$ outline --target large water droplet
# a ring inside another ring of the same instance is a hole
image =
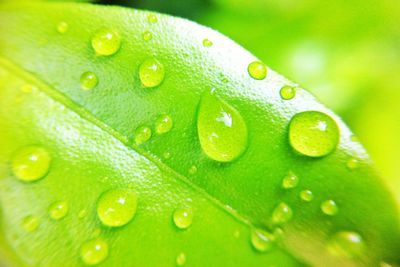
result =
[[[362,255],[365,251],[365,243],[362,237],[358,233],[350,231],[341,231],[334,234],[330,240],[328,248],[329,248],[330,252],[334,254],[339,256],[351,258],[356,257]]]
[[[176,264],[179,266],[181,266],[185,264],[186,262],[186,254],[182,252],[180,253],[179,253],[176,259]]]
[[[151,87],[155,87],[161,84],[164,79],[165,75],[165,73],[164,66],[157,60],[153,58],[149,58],[151,59],[147,59],[140,65],[139,72],[139,77],[143,86],[151,88]]]
[[[171,117],[168,115],[161,115],[161,116],[157,118],[155,125],[156,125],[155,128],[157,134],[163,134],[168,132],[172,129],[173,125],[173,121]]]
[[[280,93],[281,98],[285,100],[289,100],[294,98],[296,94],[296,88],[292,86],[286,85],[281,88]]]
[[[97,205],[97,214],[102,223],[107,226],[114,227],[119,227],[124,225],[130,222],[136,213],[137,207],[137,196],[133,191],[124,189],[113,189],[102,194],[99,199]]]
[[[248,65],[248,72],[251,77],[258,80],[264,80],[267,74],[267,68],[265,64],[259,61],[254,61]]]
[[[322,202],[320,207],[323,213],[330,216],[333,216],[337,214],[339,210],[338,211],[338,207],[335,201],[333,200],[327,200],[323,202]]]
[[[272,214],[272,222],[275,224],[282,224],[287,222],[291,219],[293,215],[293,211],[292,210],[286,203],[282,202],[275,208]]]
[[[304,190],[300,192],[300,197],[303,201],[308,202],[312,201],[314,197],[312,191],[308,190]]]
[[[44,148],[35,146],[30,146],[21,149],[17,151],[12,160],[12,169],[14,174],[18,179],[26,182],[30,182],[35,181],[43,177],[48,173],[50,165],[51,159],[50,155]]]
[[[211,47],[213,44],[211,40],[210,42],[210,40],[206,38],[207,39],[202,40],[204,41],[202,42],[204,47]]]
[[[62,34],[66,32],[67,32],[69,26],[66,22],[62,21],[63,22],[59,22],[59,24],[57,26],[57,31]]]
[[[174,223],[177,227],[181,229],[185,229],[191,226],[193,219],[193,212],[191,208],[187,207],[182,207],[184,208],[179,208],[174,211],[173,215],[173,219]]]
[[[94,88],[98,83],[98,79],[96,75],[92,72],[88,71],[89,72],[85,72],[81,75],[80,80],[81,89],[85,90],[89,90]]]
[[[253,229],[251,235],[251,242],[253,246],[256,250],[261,252],[265,252],[269,251],[274,247],[275,239],[274,235],[270,233],[260,229]]]
[[[298,185],[299,179],[294,173],[290,171],[284,178],[282,182],[282,187],[285,189],[289,189],[294,188]]]
[[[312,157],[320,157],[325,156],[334,151],[339,141],[339,135],[340,137],[339,129],[335,121],[331,117],[324,113],[317,111],[305,111],[297,114],[291,119],[289,129],[289,140],[292,147],[298,152],[304,155]]]
[[[97,239],[90,240],[83,243],[80,250],[80,254],[81,258],[85,264],[90,265],[96,265],[102,262],[107,258],[108,254],[108,245],[105,241],[100,238],[95,238]]]
[[[121,39],[118,33],[112,30],[108,29],[102,29],[98,31],[97,31],[92,38],[92,46],[97,55],[107,56],[115,54],[120,48],[121,44]]]
[[[56,202],[51,205],[50,206],[48,210],[49,215],[52,219],[57,220],[59,220],[63,218],[67,215],[69,208],[68,203],[65,201],[59,201],[61,202]]]
[[[39,218],[38,217],[33,215],[30,215],[26,217],[22,220],[22,226],[26,232],[33,232],[37,230],[39,226],[40,222]]]
[[[140,126],[142,127],[138,127],[135,131],[135,142],[138,146],[139,145],[147,141],[151,138],[152,134],[152,132],[150,128],[146,126]]]
[[[230,162],[242,155],[247,146],[247,127],[244,120],[237,110],[225,102],[219,99],[211,93],[207,93],[203,95],[199,108],[197,122],[198,133],[201,146],[205,154],[212,159],[221,162]]]

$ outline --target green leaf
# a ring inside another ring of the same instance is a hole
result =
[[[209,29],[181,19],[135,10],[79,4],[12,4],[0,6],[0,192],[2,241],[1,246],[6,263],[13,266],[78,266],[99,263],[103,266],[252,266],[376,266],[383,262],[400,264],[400,236],[398,210],[391,196],[375,172],[365,151],[338,117],[319,103],[305,90],[297,87],[295,97],[287,100],[281,99],[280,88],[295,85],[268,68],[266,79],[254,72],[264,73],[263,63],[248,72],[248,67],[256,58],[227,38]]]

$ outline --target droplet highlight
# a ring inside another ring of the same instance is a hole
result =
[[[265,64],[259,61],[253,61],[255,62],[251,62],[248,66],[248,72],[250,76],[254,79],[258,80],[262,80],[266,78],[267,74],[267,68]]]
[[[311,157],[323,157],[333,152],[336,148],[338,144],[340,135],[338,126],[332,118],[326,114],[318,111],[307,111],[296,114],[291,120],[289,127],[289,141],[294,150],[301,154]]]
[[[108,245],[104,240],[100,238],[96,238],[96,239],[89,240],[82,244],[80,251],[80,255],[83,262],[87,265],[96,265],[104,261],[108,256],[109,250]]]
[[[135,132],[135,142],[138,146],[139,145],[147,141],[151,138],[152,134],[152,132],[150,128],[146,126],[140,126],[142,127],[138,127]]]
[[[92,72],[88,71],[83,73],[82,74],[80,78],[80,85],[82,90],[90,90],[94,88],[98,84],[98,80],[97,75]]]
[[[272,222],[275,224],[283,224],[287,222],[292,219],[293,213],[293,212],[289,205],[285,204],[287,203],[282,202],[275,208],[272,214]]]
[[[282,87],[280,91],[280,95],[283,100],[289,100],[294,98],[296,94],[296,88],[292,86],[286,85]]]
[[[339,256],[350,258],[358,257],[364,254],[366,248],[365,243],[361,235],[355,232],[349,231],[341,231],[334,234],[331,238],[328,247],[329,251],[333,254]]]
[[[272,250],[275,244],[275,239],[274,235],[266,231],[259,229],[253,229],[251,235],[251,243],[254,248],[255,249],[260,252],[266,252]]]
[[[26,182],[31,182],[36,181],[44,177],[48,172],[50,167],[51,159],[50,155],[44,148],[36,146],[30,146],[21,149],[14,154],[12,161],[12,169],[15,176],[20,180]]]
[[[219,99],[214,95],[210,93],[205,93],[202,98],[199,106],[197,122],[198,135],[202,149],[207,156],[215,161],[224,162],[229,162],[234,160],[241,156],[247,148],[248,136],[247,127],[243,118],[237,110],[224,101]]]
[[[133,191],[124,189],[114,189],[106,192],[101,195],[97,203],[97,214],[101,222],[105,225],[111,227],[119,227],[125,225],[131,221],[136,214],[137,206],[137,196]]]
[[[179,208],[174,211],[173,216],[173,221],[177,228],[178,227],[180,229],[185,229],[189,228],[192,224],[193,218],[193,212],[191,208],[187,207],[182,207],[184,208]]]
[[[299,181],[299,179],[294,173],[290,171],[284,178],[282,181],[282,187],[285,189],[290,189],[294,188],[298,185]]]
[[[168,115],[160,115],[162,116],[158,117],[155,124],[156,124],[155,129],[157,134],[160,135],[168,132],[172,129],[173,125],[173,121],[171,117]]]
[[[56,202],[51,205],[50,206],[48,210],[49,215],[51,219],[55,220],[59,220],[65,217],[68,213],[69,207],[67,202],[65,201],[59,201],[61,202]]]
[[[153,58],[149,58],[151,59],[147,59],[143,62],[142,63],[139,68],[139,77],[143,86],[150,88],[155,87],[159,85],[163,82],[165,76],[165,72],[164,67],[159,61]]]
[[[114,54],[120,49],[121,43],[121,39],[118,33],[110,29],[102,29],[98,31],[97,31],[92,38],[92,39],[91,43],[93,48],[97,55],[105,56],[109,56]]]
[[[336,215],[337,214],[339,210],[337,205],[335,201],[333,200],[327,200],[323,202],[322,202],[320,207],[322,212],[327,215],[332,216]]]

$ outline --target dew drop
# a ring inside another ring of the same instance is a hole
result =
[[[51,205],[50,206],[48,210],[49,216],[54,220],[59,220],[63,218],[67,215],[69,208],[68,203],[64,201],[59,201],[61,202],[56,202]]]
[[[159,61],[153,58],[149,58],[151,59],[147,59],[140,65],[139,72],[139,77],[143,86],[151,88],[160,85],[163,81],[165,76],[165,72],[164,67]]]
[[[172,129],[173,125],[173,121],[171,117],[168,115],[160,115],[162,116],[158,117],[155,124],[156,124],[155,129],[157,134],[163,134],[168,132]]]
[[[251,77],[257,80],[264,80],[267,74],[267,68],[265,64],[259,61],[254,61],[248,65],[248,72]]]
[[[275,224],[282,224],[287,222],[291,219],[293,215],[293,211],[292,210],[286,203],[282,202],[275,208],[272,214],[272,222]]]
[[[316,111],[307,111],[296,114],[291,120],[289,127],[289,141],[294,150],[304,155],[312,157],[320,157],[328,155],[335,150],[339,140],[339,129],[335,121],[331,117],[324,113]]]
[[[197,167],[194,165],[193,165],[189,168],[189,172],[188,170],[189,174],[193,174],[192,175],[196,173],[197,171]]]
[[[64,21],[60,22],[57,26],[57,31],[62,34],[68,31],[68,29],[69,25],[65,22]]]
[[[147,30],[144,32],[143,32],[142,36],[144,41],[149,41],[151,40],[153,36],[151,32]]]
[[[186,254],[182,252],[180,253],[179,253],[176,259],[176,264],[179,266],[181,266],[185,264],[186,262]]]
[[[167,151],[168,152],[164,152],[163,157],[166,159],[170,159],[171,157],[171,153]]]
[[[289,100],[294,98],[296,94],[296,88],[292,86],[286,85],[281,88],[280,93],[281,98],[285,100]]]
[[[190,227],[192,223],[193,219],[193,213],[192,209],[188,207],[183,207],[185,208],[179,208],[174,211],[173,215],[173,219],[175,226],[181,229],[186,229]]]
[[[365,243],[362,237],[358,233],[350,231],[341,231],[334,234],[331,238],[329,242],[328,249],[332,254],[340,256],[349,258],[353,258],[362,255],[365,251]]]
[[[138,146],[139,145],[147,141],[151,138],[152,134],[152,132],[150,128],[146,126],[140,126],[142,127],[138,127],[135,132],[135,142]]]
[[[312,191],[308,190],[304,190],[300,192],[300,197],[303,201],[308,202],[312,201],[314,197]]]
[[[299,179],[294,173],[290,171],[284,178],[282,182],[282,187],[285,189],[290,189],[294,188],[298,185],[299,181]]]
[[[98,79],[97,76],[93,72],[87,71],[82,74],[80,78],[80,85],[82,90],[90,90],[94,88],[98,83]]]
[[[240,238],[241,233],[239,229],[237,229],[233,232],[233,236],[236,238]]]
[[[137,207],[137,196],[133,191],[124,189],[114,189],[106,192],[101,195],[98,201],[97,206],[97,214],[102,223],[107,226],[112,227],[119,227],[125,225],[131,221],[136,213]]]
[[[333,200],[327,200],[323,202],[322,202],[320,207],[322,212],[327,215],[332,216],[336,215],[339,212],[338,207],[335,201]]]
[[[105,241],[100,238],[96,238],[96,239],[89,240],[82,244],[80,251],[80,254],[81,258],[86,265],[96,265],[102,262],[107,258],[108,254],[108,245]]]
[[[22,220],[22,225],[23,229],[27,232],[33,232],[37,230],[39,226],[40,222],[39,218],[38,217],[33,215],[30,215],[26,217]]]
[[[351,158],[347,161],[346,165],[349,170],[354,170],[358,168],[359,166],[359,160],[355,158]]]
[[[204,41],[202,42],[204,47],[211,47],[213,44],[211,40],[210,42],[210,40],[206,38],[207,39],[202,40]]]
[[[107,56],[115,54],[120,48],[121,44],[121,39],[118,33],[112,30],[108,29],[102,29],[98,31],[97,31],[92,38],[92,46],[96,54],[103,56]]]
[[[51,159],[50,155],[44,148],[36,146],[28,146],[17,151],[12,160],[12,169],[14,174],[19,180],[27,182],[32,182],[42,178],[48,173],[50,165]]]
[[[148,22],[153,23],[157,23],[158,21],[157,16],[154,14],[149,14],[148,17]]]
[[[251,241],[252,245],[257,251],[261,252],[265,252],[269,251],[274,247],[275,239],[274,235],[270,233],[260,229],[253,229],[251,235]]]
[[[229,162],[234,160],[243,154],[247,146],[247,127],[240,113],[234,108],[225,102],[219,99],[211,93],[205,93],[202,98],[199,107],[197,122],[198,134],[202,149],[207,156],[212,159],[221,162]]]

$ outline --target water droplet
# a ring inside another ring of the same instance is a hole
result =
[[[349,170],[354,170],[358,168],[359,166],[359,160],[355,158],[351,158],[348,160],[346,165]]]
[[[303,201],[308,202],[312,201],[314,197],[312,192],[309,190],[304,190],[300,192],[300,197]]]
[[[61,202],[56,202],[49,206],[48,212],[51,218],[55,220],[59,220],[63,218],[67,215],[69,209],[68,204],[68,203],[64,201],[59,201]]]
[[[149,14],[148,17],[148,22],[153,23],[157,23],[158,20],[156,15],[154,14]]]
[[[94,265],[98,264],[102,262],[107,258],[108,254],[108,245],[105,241],[100,238],[96,238],[96,239],[89,240],[82,244],[80,251],[81,258],[85,264],[90,265]]]
[[[331,253],[339,256],[351,258],[356,257],[362,255],[365,251],[365,244],[363,239],[358,233],[350,231],[341,231],[334,234],[330,240],[328,248]]]
[[[282,187],[285,189],[289,189],[294,188],[298,185],[299,181],[299,179],[294,173],[290,171],[284,178],[282,182]]]
[[[12,160],[12,169],[14,174],[18,179],[26,182],[30,182],[35,181],[43,177],[48,173],[50,165],[51,158],[48,152],[43,148],[35,146],[31,146],[20,149],[15,155]]]
[[[272,214],[272,222],[275,224],[282,224],[287,222],[291,219],[293,215],[293,211],[292,210],[286,203],[282,202],[275,208]]]
[[[65,22],[64,21],[60,22],[57,26],[57,31],[62,34],[66,32],[67,32],[69,25]]]
[[[39,226],[40,222],[39,218],[38,217],[33,215],[30,215],[26,217],[22,220],[22,226],[26,232],[33,232],[37,230]]]
[[[81,219],[87,216],[88,212],[86,209],[82,209],[78,214],[78,218]]]
[[[118,33],[112,30],[108,29],[102,29],[98,31],[97,31],[93,37],[92,38],[92,46],[97,55],[107,56],[115,54],[120,48],[121,44],[121,39]]]
[[[254,61],[248,65],[248,72],[251,77],[257,80],[264,80],[267,74],[267,68],[265,64],[259,61]]]
[[[151,32],[147,30],[144,32],[143,32],[142,36],[144,41],[149,41],[151,40],[153,36]]]
[[[135,142],[138,146],[139,145],[147,141],[151,138],[152,134],[152,132],[150,128],[146,126],[140,126],[142,127],[138,127],[135,132]]]
[[[236,238],[240,238],[241,233],[239,229],[237,229],[233,232],[233,236]]]
[[[98,83],[98,80],[97,75],[92,72],[89,71],[85,72],[81,75],[80,80],[81,89],[85,90],[89,90],[93,89]]]
[[[182,252],[180,253],[179,253],[176,259],[176,264],[180,266],[184,265],[186,261],[186,254]]]
[[[229,162],[234,160],[243,154],[247,146],[247,127],[242,117],[238,111],[228,104],[209,93],[203,95],[199,108],[197,122],[198,133],[201,146],[205,154],[212,159],[221,162]]]
[[[333,200],[327,200],[323,202],[322,202],[320,207],[321,207],[322,212],[327,215],[333,216],[337,214],[338,212],[338,208],[336,202]]]
[[[98,201],[97,206],[97,214],[102,223],[107,226],[114,227],[119,227],[124,225],[130,222],[136,213],[137,207],[137,196],[133,191],[124,189],[114,189],[106,192],[101,195]]]
[[[193,212],[191,208],[185,207],[183,208],[179,208],[174,211],[173,215],[173,219],[174,223],[178,228],[182,229],[186,229],[191,226],[193,218]]]
[[[157,60],[153,58],[149,58],[151,59],[147,59],[140,65],[139,72],[139,77],[143,86],[151,88],[160,85],[164,79],[165,75],[165,71],[163,65]]]
[[[197,171],[197,167],[194,165],[193,165],[189,168],[189,172],[188,170],[189,174],[193,174],[192,175],[196,173]]]
[[[257,251],[262,252],[266,252],[271,250],[274,246],[275,240],[274,236],[270,233],[260,229],[253,229],[251,235],[251,242],[253,246]]]
[[[170,159],[171,157],[171,153],[167,151],[167,152],[164,153],[163,156],[165,159]]]
[[[338,143],[340,134],[339,129],[335,121],[331,117],[324,113],[316,111],[308,111],[306,112],[302,112],[297,114],[291,119],[289,129],[289,141],[294,150],[304,155],[312,157],[320,157],[328,155],[335,150]]]
[[[172,129],[173,125],[173,121],[171,117],[168,115],[161,115],[156,121],[155,125],[156,123],[155,129],[157,134],[163,134],[168,132]]]
[[[294,98],[296,94],[296,88],[292,86],[286,85],[281,88],[280,93],[281,98],[285,100],[289,100]]]
[[[210,42],[210,40],[206,38],[207,39],[202,40],[204,41],[202,42],[204,47],[211,47],[213,44],[211,40]]]

